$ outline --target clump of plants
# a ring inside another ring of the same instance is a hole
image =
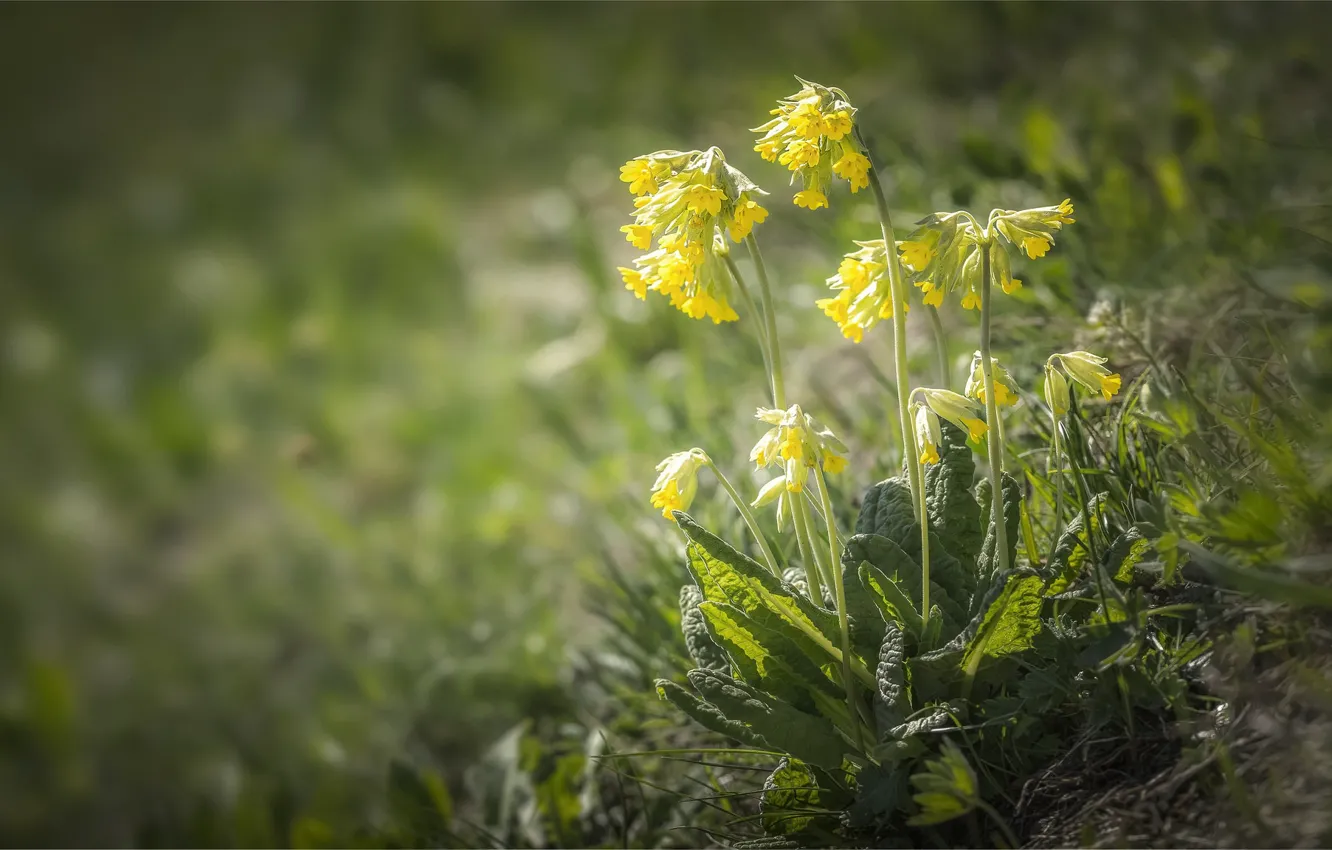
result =
[[[801,91],[778,103],[754,146],[761,156],[790,170],[797,207],[826,208],[839,181],[871,192],[881,228],[843,257],[817,305],[854,344],[885,324],[895,353],[896,412],[903,470],[865,491],[853,526],[844,526],[827,480],[857,461],[814,411],[786,393],[773,290],[756,231],[767,217],[764,190],[726,161],[723,151],[661,151],[630,160],[621,172],[635,198],[634,222],[621,229],[643,254],[621,271],[626,287],[642,300],[656,292],[690,318],[748,323],[762,352],[772,406],[756,411],[761,427],[748,461],[774,474],[756,493],[743,495],[724,472],[741,462],[695,447],[670,455],[659,465],[650,503],[684,532],[689,579],[679,594],[684,637],[695,667],[681,680],[658,679],[657,693],[703,726],[780,760],[761,796],[762,846],[817,845],[863,840],[906,846],[927,842],[1018,844],[1010,822],[1027,778],[1068,747],[1070,704],[1131,727],[1137,709],[1183,705],[1186,667],[1202,649],[1184,643],[1170,617],[1186,606],[1149,607],[1142,577],[1160,565],[1157,528],[1095,484],[1082,437],[1077,388],[1106,403],[1120,395],[1121,378],[1086,350],[1053,353],[1044,364],[1043,401],[1050,437],[1042,476],[1006,444],[1003,415],[1029,397],[992,351],[992,301],[1021,287],[1014,268],[1046,256],[1073,218],[1072,202],[977,216],[966,210],[933,213],[899,239],[855,109],[845,92],[801,80]],[[913,297],[934,334],[942,333],[936,312],[953,304],[980,313],[977,347],[963,391],[913,385],[906,359],[906,332]],[[749,529],[749,541],[724,541],[687,515],[705,472],[720,484]],[[759,520],[759,511],[775,511],[777,535],[793,535],[795,547],[773,545]],[[757,285],[748,282],[731,250],[743,242]]]

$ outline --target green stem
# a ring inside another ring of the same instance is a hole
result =
[[[766,325],[762,313],[757,306],[746,284],[734,259],[729,252],[722,257],[740,293],[746,309],[750,315],[754,316],[756,324],[756,334],[763,359],[765,368],[771,384],[772,378],[772,363],[767,336]]]
[[[774,303],[769,278],[755,237],[752,233],[746,237],[746,244],[755,267],[759,281],[762,300],[765,309],[772,389],[774,404],[777,409],[785,410],[785,392],[780,347],[777,332]]]
[[[1052,410],[1052,434],[1050,458],[1047,462],[1047,474],[1053,478],[1055,486],[1054,519],[1049,554],[1046,561],[1047,565],[1052,565],[1054,555],[1062,530],[1063,492],[1063,476],[1060,467],[1060,435],[1059,430],[1060,422],[1059,415]]]
[[[823,605],[823,593],[818,564],[814,557],[809,531],[808,512],[804,503],[803,495],[798,493],[793,494],[788,491],[786,495],[786,501],[793,511],[793,525],[801,555],[808,586],[809,597],[817,605]]]
[[[886,251],[893,311],[892,322],[899,422],[902,433],[905,459],[913,497],[918,496],[922,486],[918,469],[915,460],[918,454],[913,430],[911,425],[907,399],[910,389],[906,358],[906,296],[894,231],[886,198],[879,179],[877,169],[871,166],[868,175],[881,225],[882,236]],[[913,498],[913,506],[918,499]]]
[[[1000,471],[1006,471],[1006,442],[1002,415],[994,420],[996,430],[998,434],[998,438],[1001,449],[1000,460]]]
[[[982,254],[981,309],[981,323],[980,342],[982,374],[986,400],[986,412],[989,425],[988,434],[989,462],[992,487],[992,518],[996,535],[995,572],[1007,569],[1007,536],[1004,514],[1001,460],[1003,451],[992,366],[990,321],[991,315],[991,274],[988,238],[980,247]]]
[[[838,536],[831,501],[821,466],[815,464],[814,472],[826,523],[834,593],[838,612],[843,660],[843,675],[847,704],[855,732],[857,748],[864,752],[865,748],[860,736],[855,688],[850,664],[851,654],[850,645],[849,622],[843,577],[839,562]]]
[[[939,372],[939,387],[943,389],[950,389],[950,374],[947,339],[945,331],[936,308],[926,304],[925,311],[930,323],[935,342],[937,363]]]
[[[922,610],[928,621],[930,606],[930,556],[929,523],[927,511],[925,489],[922,485],[919,492],[917,510],[920,518],[922,562]],[[922,481],[924,481],[924,465],[922,462],[919,466]],[[918,463],[918,458],[912,461]]]
[[[715,475],[740,512],[756,541],[763,555],[767,566],[774,576],[781,578],[781,571],[764,535],[759,527],[757,519],[750,509],[749,505],[743,500],[724,474],[708,456],[706,463]]]

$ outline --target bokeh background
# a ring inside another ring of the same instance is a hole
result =
[[[764,399],[760,360],[744,323],[714,329],[623,293],[615,268],[633,255],[617,230],[631,207],[617,165],[644,151],[717,146],[772,195],[764,237],[776,273],[794,384],[851,441],[861,465],[841,487],[848,498],[893,467],[884,339],[850,347],[811,304],[850,239],[873,236],[873,208],[844,193],[817,214],[794,209],[782,170],[757,159],[749,132],[800,75],[850,92],[902,223],[937,208],[1039,205],[1073,197],[1080,220],[996,320],[1000,349],[1016,353],[1095,327],[1096,304],[1152,305],[1177,343],[1180,368],[1243,351],[1267,309],[1288,339],[1318,339],[1327,291],[1332,122],[1331,6],[1324,4],[448,4],[425,5],[4,5],[0,10],[0,834],[9,844],[407,844],[397,792],[425,794],[441,819],[479,804],[495,747],[522,748],[669,721],[648,704],[654,654],[676,651],[636,607],[679,586],[675,533],[645,503],[657,459],[698,443],[742,473],[750,410]],[[972,317],[946,314],[960,363]],[[736,520],[706,493],[698,510],[721,525]],[[929,339],[912,340],[914,368],[931,370]],[[498,843],[563,841],[549,834],[497,837]]]

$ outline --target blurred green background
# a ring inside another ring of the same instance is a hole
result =
[[[777,273],[793,382],[861,454],[860,468],[841,485],[847,500],[894,465],[879,373],[887,368],[885,340],[849,347],[811,303],[849,241],[874,234],[869,202],[843,194],[816,215],[794,209],[782,171],[757,159],[749,132],[800,75],[850,92],[903,223],[936,208],[1040,205],[1073,197],[1080,222],[995,321],[1006,351],[1069,339],[1098,298],[1171,305],[1181,369],[1215,354],[1193,346],[1193,328],[1214,328],[1225,352],[1245,347],[1241,308],[1277,305],[1292,340],[1319,329],[1309,305],[1327,304],[1332,67],[1326,50],[1332,7],[1325,4],[451,4],[427,5],[7,5],[0,8],[0,761],[0,835],[13,844],[296,844],[371,836],[387,821],[384,785],[392,762],[410,760],[465,798],[464,772],[515,722],[592,728],[620,711],[606,691],[583,688],[580,659],[609,655],[607,631],[606,578],[670,570],[678,540],[645,503],[657,459],[698,443],[742,473],[750,410],[764,399],[760,360],[744,322],[716,329],[627,296],[614,269],[633,254],[617,232],[630,207],[617,165],[647,150],[717,146],[773,196],[763,238]],[[956,357],[969,359],[968,317],[952,313]],[[705,494],[697,511],[721,524],[737,520]],[[929,339],[912,340],[917,369],[931,370]],[[646,672],[627,663],[625,688],[646,687]]]

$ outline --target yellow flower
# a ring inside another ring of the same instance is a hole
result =
[[[934,255],[934,249],[926,243],[919,241],[904,241],[898,246],[902,261],[914,271],[922,271],[927,267]]]
[[[920,453],[919,462],[929,464],[938,463],[940,459],[938,451],[938,445],[942,439],[937,415],[925,404],[917,403],[915,417],[915,430]]]
[[[1043,234],[1032,235],[1022,238],[1021,245],[1030,259],[1037,259],[1045,256],[1048,252],[1052,244],[1052,240],[1047,236]]]
[[[788,492],[799,493],[803,488],[811,468],[821,463],[832,473],[845,467],[845,460],[836,456],[846,448],[834,435],[796,405],[784,411],[775,409],[759,409],[755,417],[773,426],[757,442],[749,457],[760,468],[779,463],[783,468],[782,484]],[[765,503],[773,499],[769,493]]]
[[[653,486],[650,501],[653,507],[661,510],[664,518],[674,521],[673,511],[686,511],[691,504],[697,492],[697,474],[700,467],[707,462],[707,456],[699,449],[692,449],[688,451],[672,454],[657,465],[658,476]]]
[[[643,276],[639,271],[623,267],[619,267],[618,269],[622,276],[626,289],[633,292],[638,299],[645,300],[647,289],[647,284]]]
[[[832,113],[823,115],[820,129],[822,134],[835,141],[840,140],[853,130],[853,121],[850,112],[844,109],[840,109]]]
[[[820,159],[820,152],[818,144],[804,139],[796,139],[789,143],[785,150],[779,157],[778,162],[787,166],[792,171],[797,171],[803,168],[819,165]]]
[[[780,138],[765,138],[754,146],[754,150],[759,153],[762,159],[771,162],[775,162],[785,146],[784,141]]]
[[[652,228],[645,225],[630,224],[620,227],[621,231],[625,233],[627,241],[635,247],[641,250],[649,250],[651,246],[652,234]]]
[[[1008,370],[1000,364],[998,360],[992,357],[991,362],[992,377],[995,385],[995,402],[997,406],[1014,406],[1018,403],[1017,386]],[[985,390],[980,352],[976,351],[973,355],[970,373],[964,390],[964,394],[985,404],[987,400]]]
[[[645,158],[638,158],[630,161],[620,168],[620,180],[630,184],[630,191],[636,195],[656,192],[658,188],[655,180],[651,162]]]
[[[744,240],[752,230],[753,226],[766,220],[769,212],[755,201],[743,197],[735,206],[728,228],[732,240],[738,243]]]
[[[981,310],[981,296],[974,290],[968,290],[961,300],[961,308],[969,310]]]
[[[840,325],[846,322],[849,304],[853,293],[851,289],[845,289],[836,297],[820,299],[815,302],[825,315]]]
[[[1001,287],[1004,293],[1010,295],[1014,292],[1022,287],[1022,281],[1015,278],[1009,278],[1006,280],[1001,282]]]
[[[825,471],[831,474],[837,474],[845,470],[848,464],[847,460],[841,456],[830,453],[825,455],[822,466]]]
[[[916,284],[921,288],[923,296],[923,303],[928,306],[939,307],[942,305],[944,297],[944,290],[936,286],[930,281],[921,281]]]
[[[967,432],[971,440],[978,440],[989,428],[985,422],[976,417],[979,407],[973,400],[945,389],[918,388],[912,391],[913,395],[920,394],[933,412]]]
[[[710,215],[718,215],[721,209],[721,205],[725,195],[722,189],[697,184],[687,187],[684,196],[687,209],[696,212],[705,212]]]
[[[868,171],[870,167],[869,159],[857,151],[851,148],[844,148],[844,153],[832,166],[833,173],[849,181],[853,194],[868,186]]]
[[[1073,351],[1055,356],[1071,378],[1093,393],[1100,393],[1105,400],[1109,400],[1119,391],[1121,384],[1121,375],[1110,372],[1103,364],[1107,362],[1105,358],[1083,351]]]
[[[828,206],[828,201],[826,197],[822,192],[815,190],[804,190],[796,193],[793,200],[795,205],[812,210]]]

